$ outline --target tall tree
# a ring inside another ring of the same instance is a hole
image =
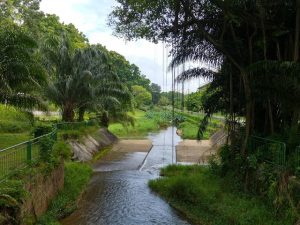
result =
[[[219,68],[225,67],[219,74],[225,79],[235,72],[237,81],[231,83],[242,84],[243,99],[240,99],[242,113],[245,118],[245,136],[242,151],[243,156],[247,156],[247,147],[249,136],[254,132],[261,131],[261,126],[258,122],[260,118],[267,118],[263,121],[268,121],[269,128],[266,134],[283,130],[282,121],[291,128],[295,124],[295,131],[299,128],[297,112],[299,105],[297,101],[299,82],[293,77],[297,73],[299,60],[294,60],[294,53],[299,51],[298,26],[297,0],[282,1],[278,0],[270,2],[249,0],[245,1],[229,1],[209,0],[199,1],[195,0],[189,1],[182,0],[176,1],[140,1],[134,2],[127,0],[119,0],[120,4],[111,15],[111,24],[115,29],[117,35],[130,39],[145,38],[155,42],[160,40],[168,43],[172,48],[171,53],[173,57],[170,67],[175,67],[189,60],[202,60]],[[204,68],[196,68],[184,73],[182,77],[186,78],[200,76],[212,78],[217,74]],[[283,82],[293,87],[292,98],[280,97],[271,90],[275,87],[277,91]],[[280,81],[280,77],[274,74],[286,74],[285,78]],[[264,94],[262,99],[257,96],[260,90]],[[290,105],[294,105],[288,111],[283,106]],[[292,113],[295,119],[291,122],[290,118]],[[274,119],[279,125],[276,129]],[[280,113],[276,115],[274,108]]]
[[[152,103],[156,105],[159,102],[160,98],[161,88],[158,84],[152,83],[150,86],[152,97]]]
[[[20,27],[11,22],[4,24],[1,21],[0,26],[0,92],[0,102],[25,108],[41,107],[46,108],[38,92],[46,81],[45,71],[42,66],[36,54],[37,46],[36,42]]]

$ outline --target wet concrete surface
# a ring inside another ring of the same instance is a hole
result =
[[[171,127],[166,130],[164,130],[157,134],[150,134],[148,138],[152,141],[153,147],[149,153],[143,152],[112,152],[104,159],[98,162],[94,166],[94,175],[82,199],[79,203],[79,208],[69,217],[62,221],[62,225],[149,225],[153,224],[170,225],[188,225],[189,223],[182,218],[163,200],[149,189],[148,184],[149,180],[158,178],[160,168],[176,161],[175,146],[181,141],[180,137],[176,135],[176,129]]]

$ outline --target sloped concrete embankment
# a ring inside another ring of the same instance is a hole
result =
[[[181,141],[177,147],[176,145],[176,154],[177,162],[190,163],[192,163],[207,164],[209,160],[210,156],[211,156],[217,153],[217,151],[220,147],[226,143],[227,135],[223,128],[217,132],[208,140],[196,141],[198,140],[185,140]]]
[[[73,159],[79,161],[84,162],[92,160],[94,155],[96,154],[104,148],[110,146],[116,142],[117,142],[118,138],[106,129],[102,128],[98,130],[96,134],[92,135],[88,135],[84,137],[79,140],[75,140],[69,141],[69,143],[72,149],[73,153]]]

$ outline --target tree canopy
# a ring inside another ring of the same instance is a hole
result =
[[[46,103],[53,103],[61,109],[63,121],[73,121],[77,115],[79,120],[83,120],[85,112],[90,111],[102,115],[106,115],[116,120],[121,119],[130,120],[126,113],[133,108],[132,85],[142,85],[146,90],[150,90],[150,82],[137,66],[129,62],[121,55],[116,52],[109,52],[102,44],[91,45],[85,35],[72,24],[65,24],[61,22],[58,16],[44,13],[39,9],[40,0],[9,0],[0,2],[0,38],[0,81],[0,103],[14,105],[24,109],[35,109],[40,108],[46,110]]]
[[[214,0],[192,1],[179,0],[155,1],[141,1],[119,0],[119,6],[115,8],[110,18],[110,24],[114,27],[116,34],[130,40],[140,38],[145,38],[154,42],[163,41],[171,47],[172,62],[169,67],[175,67],[190,60],[195,61],[201,60],[218,69],[213,71],[207,68],[196,68],[183,72],[178,79],[182,80],[200,76],[211,79],[213,83],[209,89],[204,109],[208,116],[217,110],[245,117],[245,135],[242,153],[246,154],[246,148],[249,136],[255,133],[266,135],[285,132],[289,126],[291,137],[296,134],[299,128],[299,69],[299,30],[300,2],[296,0],[280,1],[256,1],[252,0],[242,1],[231,0],[227,1]]]

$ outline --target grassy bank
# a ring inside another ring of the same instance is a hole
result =
[[[38,225],[59,225],[58,220],[72,213],[76,208],[76,203],[78,198],[82,192],[89,181],[92,173],[92,170],[90,166],[82,163],[69,162],[65,164],[65,183],[64,188],[52,202],[47,213],[39,219]]]
[[[133,126],[124,126],[120,123],[114,123],[109,126],[109,131],[111,132],[120,138],[143,138],[150,132],[154,132],[159,130],[160,128],[159,124],[157,122],[154,118],[150,118],[146,116],[146,112],[138,110],[137,110],[130,116],[133,116],[135,120],[135,125]]]
[[[157,109],[155,110],[150,110],[146,112],[142,111],[136,111],[132,115],[135,119],[135,126],[130,126],[124,127],[122,124],[118,123],[111,124],[109,127],[109,130],[116,135],[121,138],[143,138],[150,132],[155,132],[162,128],[166,127],[171,125],[172,118],[172,114],[170,110]],[[175,114],[175,118],[178,122],[177,126],[182,132],[182,139],[197,139],[197,135],[199,124],[199,122],[203,119],[203,115],[200,114],[196,115],[194,114],[192,115],[188,113],[176,112]],[[212,119],[209,123],[207,129],[204,134],[204,139],[209,139],[212,134],[222,127],[223,121],[216,119]]]
[[[291,225],[295,223],[295,219],[288,211],[284,212],[280,212],[280,216],[276,216],[273,208],[255,196],[250,196],[239,193],[232,189],[232,185],[221,178],[211,173],[208,168],[197,166],[169,166],[160,172],[164,177],[154,181],[150,181],[149,185],[151,189],[159,194],[167,200],[175,208],[184,214],[193,224],[210,225],[230,225],[234,224],[245,225]]]
[[[29,139],[30,137],[30,131],[32,130],[33,124],[33,120],[32,116],[28,113],[20,111],[17,109],[13,107],[5,106],[0,104],[0,149],[3,149],[11,146],[25,141]]]
[[[200,121],[205,117],[201,114],[193,114],[177,112],[177,114],[185,118],[183,122],[178,125],[178,127],[182,132],[182,138],[185,139],[190,139],[194,140],[197,139],[197,135]],[[203,135],[204,140],[208,139],[217,131],[223,126],[223,122],[221,120],[212,118],[209,122],[206,130]]]

